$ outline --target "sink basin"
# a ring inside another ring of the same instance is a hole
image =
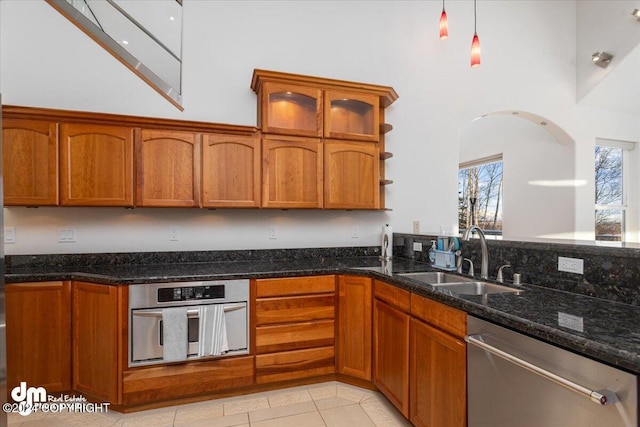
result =
[[[521,293],[523,290],[495,284],[491,283],[476,281],[471,282],[457,283],[451,283],[435,284],[439,289],[448,290],[458,294],[471,295],[481,295],[499,293]]]
[[[449,283],[471,282],[476,280],[470,277],[465,277],[453,274],[441,272],[416,272],[414,273],[402,273],[399,275],[406,277],[429,284],[433,285]]]
[[[439,289],[450,291],[457,294],[470,295],[482,295],[500,293],[514,293],[518,294],[525,291],[524,290],[496,284],[480,281],[470,277],[466,277],[444,272],[416,272],[414,273],[401,273],[399,275],[431,285]]]

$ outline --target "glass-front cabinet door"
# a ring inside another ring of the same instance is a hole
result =
[[[266,82],[262,86],[262,97],[260,117],[260,127],[264,133],[318,137],[322,137],[322,91],[318,88]]]
[[[327,90],[324,94],[324,138],[348,139],[352,140],[375,141],[379,141],[379,98],[373,95]]]

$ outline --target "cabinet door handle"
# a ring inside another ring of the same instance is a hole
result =
[[[482,335],[470,335],[465,337],[466,342],[482,349],[505,360],[525,369],[566,388],[600,405],[607,405],[617,401],[617,397],[614,392],[606,389],[600,390],[592,390],[531,363],[517,357],[513,355],[488,344],[484,341]]]
[[[147,311],[141,310],[135,310],[131,312],[133,316],[146,317],[162,317],[162,310]],[[224,312],[226,313],[228,312],[246,308],[246,306],[243,302],[242,304],[226,305],[224,307]],[[188,317],[192,318],[194,317],[198,317],[199,311],[198,309],[188,309],[187,312]]]

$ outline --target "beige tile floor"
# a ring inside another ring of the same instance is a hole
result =
[[[67,413],[53,414],[33,413],[25,417],[18,414],[9,414],[9,427],[30,427],[35,426],[58,427],[100,427],[104,426],[125,427],[229,427],[233,426],[246,427],[390,427],[411,425],[400,414],[380,393],[337,382],[326,382],[307,386],[304,386],[163,408],[127,414],[123,414],[113,411],[101,414],[95,413]]]

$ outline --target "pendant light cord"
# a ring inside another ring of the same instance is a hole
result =
[[[474,0],[474,35],[477,35],[477,5],[476,0]]]

